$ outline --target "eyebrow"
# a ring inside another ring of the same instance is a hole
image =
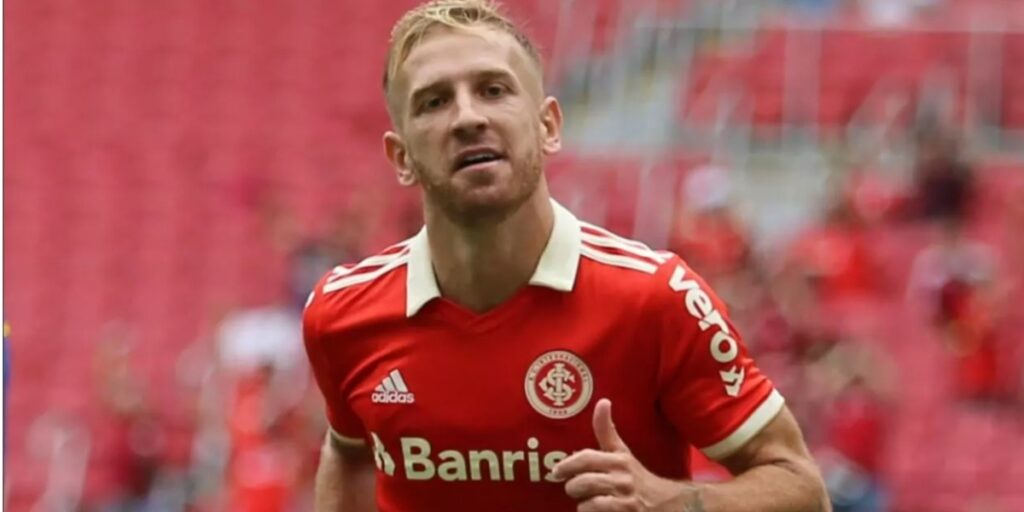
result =
[[[518,85],[518,81],[510,71],[502,68],[490,68],[472,72],[471,75],[474,79],[509,79]],[[415,89],[410,96],[410,103],[415,106],[421,97],[443,86],[447,81],[447,79],[438,79]]]

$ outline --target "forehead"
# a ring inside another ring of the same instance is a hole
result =
[[[484,70],[493,71],[500,70],[505,71],[523,81],[532,71],[529,56],[513,36],[507,33],[486,27],[472,28],[460,28],[438,27],[430,30],[412,50],[400,68],[398,80],[406,94],[426,85],[460,78]]]

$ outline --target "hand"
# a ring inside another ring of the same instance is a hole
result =
[[[573,454],[554,467],[554,476],[566,481],[565,491],[571,497],[579,501],[577,508],[579,512],[642,511],[687,512],[704,511],[700,504],[699,489],[693,484],[665,479],[651,473],[634,457],[626,444],[618,434],[611,415],[611,402],[607,399],[600,399],[595,407],[593,419],[593,429],[601,450],[587,449]]]

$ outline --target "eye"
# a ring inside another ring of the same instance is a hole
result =
[[[483,96],[487,98],[497,98],[503,96],[506,92],[506,88],[500,84],[494,83],[486,86],[483,90]]]
[[[420,106],[420,110],[425,112],[435,110],[442,107],[447,102],[443,96],[434,96],[428,98],[422,102]]]

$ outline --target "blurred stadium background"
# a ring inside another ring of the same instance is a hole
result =
[[[1024,512],[1024,339],[1024,2],[1017,0],[507,0],[506,5],[544,48],[550,88],[567,109],[568,150],[548,168],[557,198],[588,220],[682,254],[723,294],[754,352],[799,415],[839,510]],[[311,481],[325,422],[299,346],[298,312],[314,278],[337,262],[353,260],[413,231],[420,223],[416,193],[397,188],[378,141],[388,125],[379,86],[389,27],[414,1],[9,0],[5,2],[4,317],[10,323],[13,381],[8,405],[5,497],[8,510],[310,511]],[[723,478],[720,469],[704,462],[695,469],[699,479]]]

